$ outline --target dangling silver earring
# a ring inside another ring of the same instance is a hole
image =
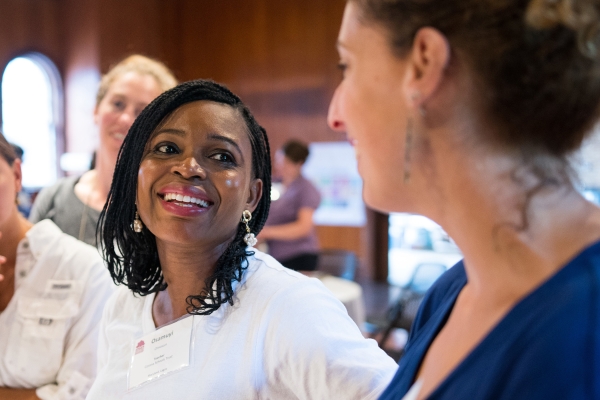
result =
[[[251,231],[248,223],[252,219],[252,215],[250,211],[248,210],[244,210],[242,216],[241,222],[245,224],[246,230],[246,234],[243,239],[246,244],[251,247],[252,247],[257,244],[257,240],[255,236]]]
[[[141,220],[137,211],[136,210],[133,224],[133,230],[137,233],[138,233],[142,232],[143,226],[143,224]]]
[[[411,172],[411,156],[413,129],[413,122],[410,117],[407,122],[405,141],[404,164],[404,174],[403,176],[404,184],[408,184],[410,182]]]

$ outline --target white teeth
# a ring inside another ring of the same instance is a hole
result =
[[[187,207],[191,207],[191,204],[184,204],[187,203],[191,203],[200,205],[202,207],[208,207],[209,205],[207,201],[189,196],[185,196],[180,194],[172,193],[168,193],[164,195],[164,201],[176,201],[182,203],[181,205]]]

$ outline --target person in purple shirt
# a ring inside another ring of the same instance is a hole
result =
[[[258,237],[267,242],[270,254],[286,267],[298,271],[310,271],[315,270],[317,266],[319,246],[314,227],[313,215],[320,203],[321,197],[316,187],[301,174],[301,169],[309,154],[307,145],[297,140],[289,140],[275,155],[275,162],[276,171],[281,177],[285,190],[279,199],[272,202],[266,225]]]
[[[465,259],[448,271],[435,283],[421,305],[396,376],[379,399],[450,399],[563,400],[600,399],[600,209],[581,196],[570,157],[594,131],[600,112],[600,1],[590,0],[348,0],[337,42],[343,78],[333,96],[328,117],[330,127],[345,132],[355,148],[366,204],[383,212],[407,212],[425,215],[440,224],[461,249]]]

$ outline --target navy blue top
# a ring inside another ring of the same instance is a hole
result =
[[[559,400],[600,399],[600,241],[586,249],[548,280],[518,303],[441,383],[427,399],[496,399]],[[459,293],[467,282],[462,260],[438,279],[426,296],[414,322],[404,356],[401,360],[398,371],[389,386],[381,396],[381,400],[402,399],[414,381],[421,363],[428,348],[447,320]]]

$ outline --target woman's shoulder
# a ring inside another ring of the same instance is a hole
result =
[[[76,269],[83,270],[98,267],[103,267],[103,262],[96,248],[78,240],[65,233],[51,220],[45,219],[35,224],[27,234],[28,243],[34,256],[39,259],[43,256],[61,260]]]
[[[297,181],[297,187],[298,191],[304,195],[304,196],[320,200],[321,195],[317,187],[310,180],[305,177],[301,175]]]
[[[242,285],[244,289],[257,296],[265,301],[269,301],[279,296],[284,296],[287,300],[312,298],[324,296],[334,298],[332,293],[326,289],[324,285],[317,279],[308,277],[298,272],[285,267],[281,263],[271,256],[257,250],[253,249],[254,254],[248,258],[248,267],[246,275],[242,281]]]
[[[141,319],[147,296],[142,296],[134,294],[126,285],[118,285],[106,303],[104,312],[109,320],[118,320],[129,323],[136,322],[133,320]]]
[[[69,209],[69,206],[78,200],[74,191],[74,187],[79,178],[80,177],[67,177],[59,179],[54,185],[42,189],[37,196],[34,202],[29,218],[30,221],[34,223],[49,218],[53,218],[56,212],[56,207]]]
[[[278,261],[270,255],[255,249],[251,249],[253,255],[248,257],[248,264],[247,273],[243,281],[247,281],[249,280],[261,282],[277,281],[281,285],[294,285],[309,280],[309,278],[298,272],[285,267]]]
[[[72,176],[68,177],[65,177],[57,180],[53,185],[43,188],[38,195],[38,198],[50,197],[54,197],[58,196],[62,197],[66,197],[72,194],[74,195],[74,186],[78,181],[80,177],[76,176]]]
[[[49,280],[75,283],[84,292],[94,292],[93,296],[105,298],[114,290],[114,284],[96,248],[80,241],[64,233],[50,220],[42,220],[34,225],[27,234],[25,241],[20,246],[22,254],[31,254],[25,259],[30,259],[32,263],[24,262],[30,266],[31,282],[45,282]]]

